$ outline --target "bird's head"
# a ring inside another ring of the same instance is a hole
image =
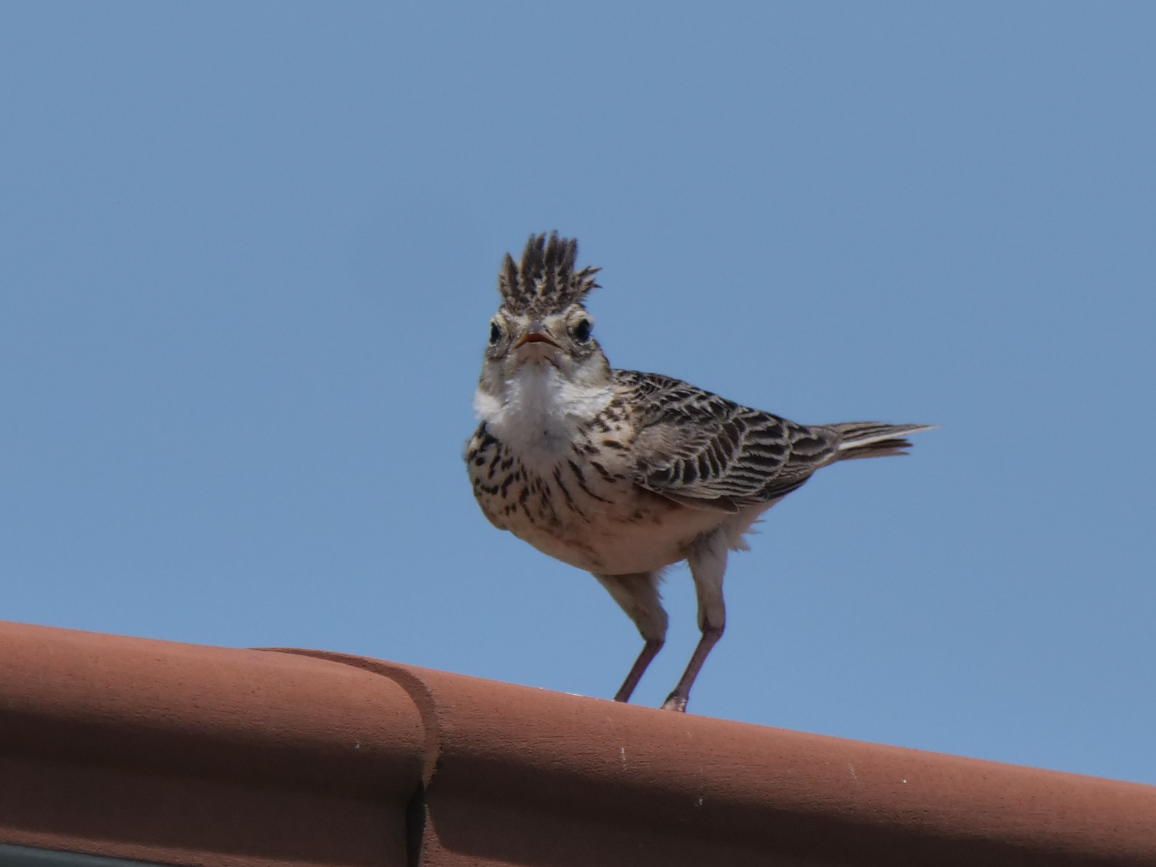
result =
[[[593,277],[598,268],[574,269],[578,242],[552,234],[531,236],[518,263],[507,253],[497,281],[503,303],[489,323],[488,342],[484,357],[480,389],[496,397],[502,394],[507,384],[525,375],[549,373],[565,382],[582,387],[602,387],[611,381],[611,369],[600,346],[592,335],[593,319],[584,307],[585,296],[597,286]]]

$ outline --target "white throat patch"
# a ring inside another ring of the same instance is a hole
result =
[[[520,366],[514,376],[505,382],[501,395],[495,396],[478,388],[473,402],[477,416],[486,423],[488,430],[504,444],[525,459],[532,460],[535,455],[552,460],[569,448],[580,428],[597,416],[609,405],[614,393],[613,382],[595,386],[572,382],[564,378],[553,364],[546,363],[527,363]]]

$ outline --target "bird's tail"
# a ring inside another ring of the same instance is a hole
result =
[[[836,460],[844,460],[908,454],[905,450],[911,447],[911,443],[906,439],[906,435],[933,429],[938,425],[921,425],[917,424],[895,425],[878,422],[851,422],[832,425],[828,426],[840,434],[840,440],[837,447]]]

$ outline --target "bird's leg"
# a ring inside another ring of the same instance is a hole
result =
[[[685,712],[690,690],[702,666],[713,647],[722,636],[725,627],[712,628],[708,627],[703,630],[702,634],[689,663],[676,687],[663,703],[662,709],[680,712]]]
[[[667,627],[667,615],[662,607],[658,587],[661,572],[657,571],[616,575],[594,575],[636,625],[645,641],[643,648],[622,685],[614,697],[616,701],[627,702],[647,668],[664,644]]]
[[[663,639],[649,639],[645,643],[643,648],[636,660],[622,685],[613,699],[619,702],[628,702],[635,688],[651,662],[661,649],[664,643]]]
[[[723,578],[726,567],[728,547],[727,533],[722,527],[698,537],[693,544],[688,559],[698,601],[698,621],[702,636],[678,684],[662,705],[662,709],[685,712],[691,689],[707,657],[724,632],[726,615],[723,593]]]

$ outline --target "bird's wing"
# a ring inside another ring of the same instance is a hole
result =
[[[738,506],[775,501],[801,486],[815,470],[833,460],[841,436],[830,428],[799,425],[769,413],[744,407],[678,380],[661,375],[616,370],[617,385],[636,414],[635,435],[632,451],[636,462],[635,480],[642,487],[690,506],[734,511]]]

